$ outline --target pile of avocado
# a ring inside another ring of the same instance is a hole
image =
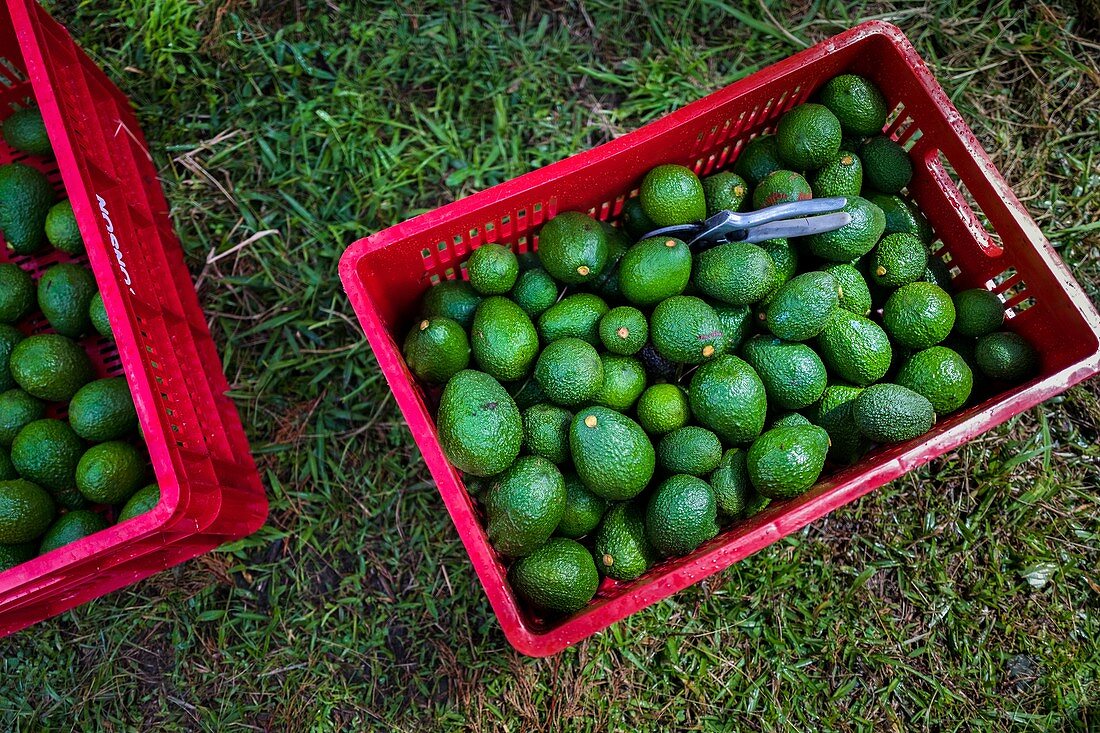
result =
[[[91,359],[78,340],[94,332],[110,340],[110,326],[91,270],[74,262],[61,262],[46,269],[37,281],[16,262],[0,262],[0,572],[107,527],[113,514],[119,522],[150,510],[159,502],[159,488],[150,481],[149,461],[139,440],[137,415],[124,377],[97,379]],[[66,254],[79,255],[85,248],[68,201],[56,204],[52,185],[37,168],[20,163],[0,166],[0,228],[12,256],[40,253],[47,241]],[[50,156],[51,149],[39,111],[33,107],[10,115],[1,127],[4,141],[15,150],[38,156]]]
[[[561,212],[539,231],[537,255],[519,257],[499,243],[477,247],[466,263],[467,280],[445,281],[429,289],[403,348],[409,370],[424,383],[443,385],[436,422],[441,447],[479,502],[490,544],[509,562],[513,590],[537,613],[572,613],[591,601],[603,577],[632,581],[661,559],[690,554],[727,524],[759,513],[770,501],[795,498],[813,486],[826,465],[849,465],[875,445],[914,440],[971,399],[975,369],[1000,388],[1035,374],[1039,356],[1023,338],[1003,328],[1006,313],[999,297],[983,288],[951,294],[951,277],[940,259],[930,254],[932,227],[904,192],[914,172],[908,153],[883,132],[888,109],[881,91],[863,77],[845,74],[824,84],[813,103],[801,104],[781,116],[775,132],[749,141],[730,170],[699,179],[689,168],[665,164],[652,169],[623,208],[619,227],[578,212]],[[815,197],[847,197],[851,222],[838,230],[791,241],[731,242],[698,252],[676,237],[641,237],[659,227],[696,222],[722,209],[742,211]]]

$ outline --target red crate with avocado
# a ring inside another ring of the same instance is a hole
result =
[[[0,8],[0,636],[7,635],[253,532],[266,517],[266,499],[214,345],[164,199],[154,161],[128,99],[81,50],[66,31],[32,0],[7,0]]]
[[[525,654],[548,656],[721,570],[1100,371],[1100,316],[1008,186],[908,40],[892,25],[872,20],[828,39],[621,137],[359,240],[343,255],[340,277],[508,640]],[[692,247],[700,228],[666,223],[704,219],[706,230],[726,237]]]

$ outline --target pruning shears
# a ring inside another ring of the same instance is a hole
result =
[[[783,203],[751,212],[741,213],[725,210],[720,211],[700,223],[666,226],[647,233],[643,238],[671,236],[684,240],[692,249],[703,250],[734,241],[754,243],[777,238],[800,237],[837,230],[852,221],[850,214],[841,210],[847,203],[847,198],[835,197]]]

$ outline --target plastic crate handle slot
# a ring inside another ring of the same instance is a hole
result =
[[[974,237],[985,256],[998,257],[1004,254],[1004,248],[991,234],[992,224],[986,225],[990,220],[973,195],[965,195],[949,172],[943,161],[950,162],[942,150],[934,149],[925,158],[927,170],[953,207],[964,219],[965,225]]]

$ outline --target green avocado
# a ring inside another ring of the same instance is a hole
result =
[[[750,480],[757,493],[772,499],[783,499],[795,497],[813,486],[822,471],[829,446],[829,436],[824,429],[811,425],[773,428],[762,435],[751,445],[747,455],[747,467]]]
[[[464,370],[453,376],[442,392],[436,423],[441,448],[452,464],[461,471],[477,476],[489,476],[497,474],[508,468],[519,454],[523,436],[521,416],[512,398],[497,381],[488,374],[472,370]]]
[[[656,458],[652,443],[640,426],[629,417],[605,407],[594,406],[579,411],[574,418],[570,432],[570,447],[576,470],[582,481],[597,495],[608,500],[616,501],[630,499],[645,489],[654,473]]]

